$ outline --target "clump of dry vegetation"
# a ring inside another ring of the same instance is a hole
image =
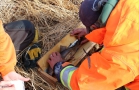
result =
[[[42,56],[43,55],[49,50],[57,43],[69,32],[77,26],[79,22],[78,13],[80,4],[82,0],[0,0],[0,20],[4,21],[2,22],[4,23],[8,23],[13,21],[26,19],[31,21],[39,31],[40,36],[40,40],[38,40],[43,42]],[[26,88],[27,86],[28,90],[50,90],[54,89],[45,81],[38,75],[35,69],[31,69],[27,71],[24,71],[21,64],[21,67],[16,67],[16,71],[26,77],[30,77],[31,78],[30,82],[27,82],[26,84]],[[60,87],[60,85],[57,85],[57,89],[64,90],[64,87]],[[22,53],[18,55],[17,58],[19,60],[22,54]]]

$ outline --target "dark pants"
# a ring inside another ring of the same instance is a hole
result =
[[[30,21],[26,20],[19,20],[21,21],[17,21],[9,23],[4,25],[5,30],[9,35],[11,38],[15,48],[16,52],[17,55],[20,51],[21,51],[25,49],[28,45],[30,45],[33,40],[35,36],[35,27],[34,26]]]

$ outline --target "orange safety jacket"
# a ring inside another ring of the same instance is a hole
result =
[[[0,23],[0,72],[2,75],[3,76],[4,76],[9,73],[9,72],[14,71],[14,67],[16,64],[16,56],[15,51],[11,38],[9,36],[4,30],[3,25],[1,20]]]
[[[136,81],[136,76],[137,78],[139,74],[139,0],[119,0],[118,4],[116,6],[110,15],[110,16],[105,27],[93,31],[85,37],[89,40],[100,44],[103,42],[104,46],[104,49],[100,52],[93,53],[90,57],[91,59],[91,68],[88,67],[88,62],[86,58],[82,63],[79,68],[77,68],[71,65],[64,66],[64,67],[60,73],[60,80],[64,86],[68,87],[69,89],[76,90],[114,90],[118,88],[131,82],[137,81],[136,84],[132,83],[132,87],[129,88],[132,90],[139,90],[139,79],[137,80]]]

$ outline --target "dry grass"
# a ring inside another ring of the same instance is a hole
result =
[[[43,43],[43,48],[42,55],[43,55],[49,50],[58,42],[70,31],[74,28],[76,27],[79,22],[78,15],[78,10],[80,3],[83,0],[0,0],[0,20],[2,20],[4,24],[5,23],[11,22],[13,21],[26,19],[29,20],[34,23],[35,27],[39,30],[40,36],[40,41],[44,42]],[[35,69],[31,69],[27,71],[24,71],[21,64],[21,67],[16,67],[16,71],[26,77],[30,77],[31,79],[31,81],[26,83],[26,87],[30,89],[28,90],[52,90],[53,88],[45,81],[40,77],[37,74]],[[57,89],[64,90],[64,87],[60,87],[58,84]],[[17,58],[19,60],[22,54],[22,53],[18,55]]]

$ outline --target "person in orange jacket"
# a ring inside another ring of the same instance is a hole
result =
[[[16,59],[16,54],[14,46],[12,41],[10,37],[5,31],[3,27],[2,21],[0,21],[0,72],[3,79],[3,81],[0,81],[0,87],[5,87],[5,88],[0,89],[1,90],[8,90],[6,89],[14,90],[14,86],[9,82],[13,80],[17,80],[28,81],[29,79],[30,78],[25,78],[15,72],[14,68],[16,64],[17,60]],[[7,28],[6,26],[6,29],[9,28],[11,24],[9,25],[8,26]],[[20,27],[20,29],[22,28],[24,27]],[[6,88],[7,87],[4,86],[10,86]],[[16,34],[12,35],[14,36]],[[12,32],[14,33],[16,32]],[[27,34],[27,31],[26,32]]]
[[[91,41],[96,43],[101,44],[103,43],[104,47],[102,51],[94,53],[90,56],[91,62],[90,61],[91,66],[89,69],[88,65],[88,61],[86,58],[82,63],[78,68],[74,66],[68,62],[64,62],[64,61],[61,57],[60,53],[56,52],[52,53],[48,62],[56,75],[57,78],[63,85],[72,90],[114,90],[124,85],[125,86],[131,90],[139,90],[139,25],[139,4],[138,6],[139,0],[119,0],[119,1],[110,15],[107,22],[105,27],[94,30],[85,36],[87,39]],[[72,36],[76,33],[72,32]]]

